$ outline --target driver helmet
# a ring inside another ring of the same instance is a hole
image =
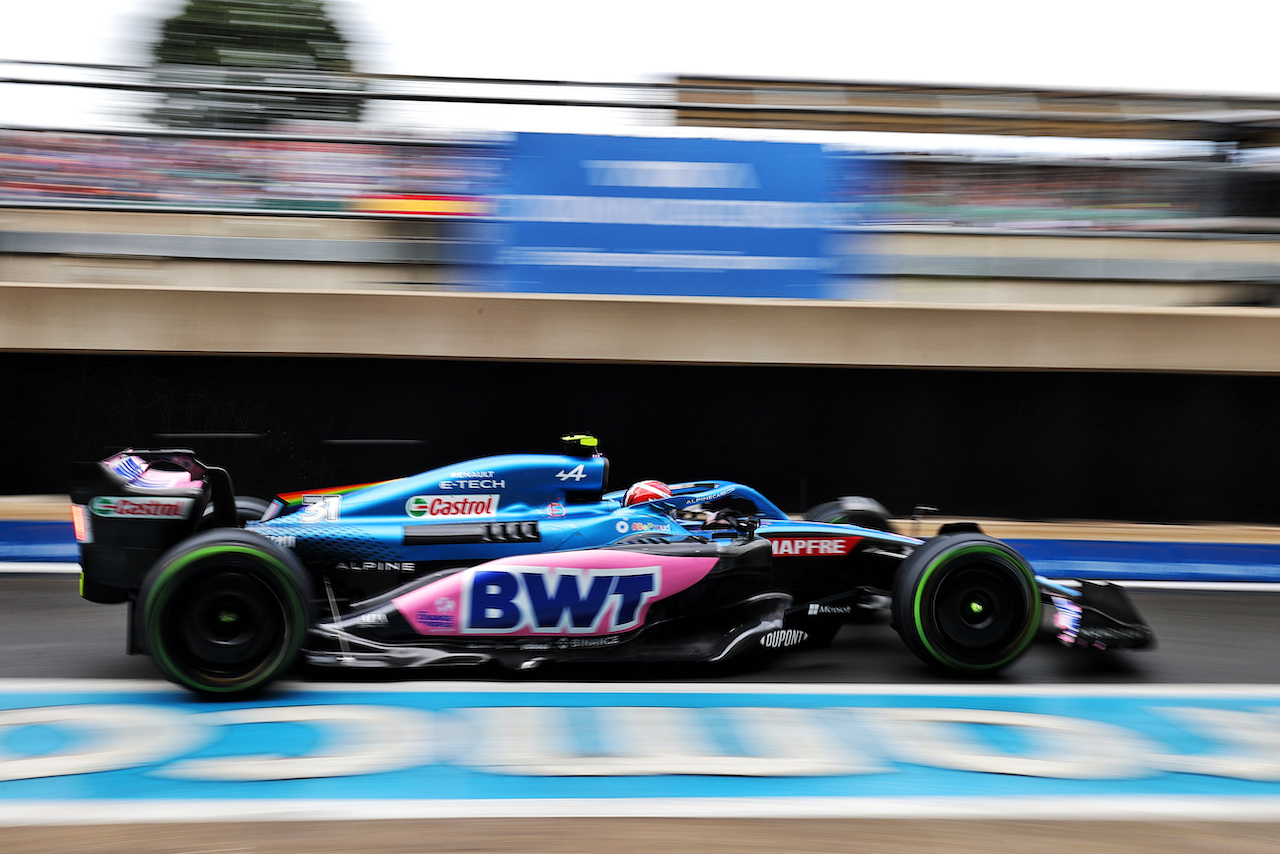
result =
[[[644,480],[633,484],[626,492],[623,501],[623,505],[628,507],[637,504],[659,499],[672,497],[672,490],[665,483],[655,480]]]

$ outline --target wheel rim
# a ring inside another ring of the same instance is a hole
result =
[[[259,580],[239,573],[232,573],[205,580],[191,595],[186,605],[190,610],[190,619],[182,628],[182,639],[193,660],[229,670],[250,669],[279,635],[283,620],[283,607],[271,589]]]
[[[216,689],[248,685],[274,669],[288,653],[293,634],[289,624],[288,605],[278,590],[264,578],[230,567],[216,567],[201,570],[184,579],[166,600],[156,622],[159,646],[155,651],[164,666],[187,683]]]
[[[995,572],[983,564],[961,568],[940,580],[934,600],[933,621],[948,641],[946,645],[962,653],[967,651],[975,653],[1003,647],[1020,633],[1019,613],[1013,605],[1020,599],[1017,582],[1006,572]]]

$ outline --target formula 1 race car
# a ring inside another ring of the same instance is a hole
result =
[[[965,676],[994,673],[1026,652],[1048,606],[1065,645],[1096,648],[1143,647],[1153,636],[1120,587],[1091,582],[1068,586],[1037,576],[1016,550],[967,523],[946,525],[928,541],[893,533],[884,509],[870,499],[848,498],[820,506],[795,520],[751,487],[725,481],[643,482],[624,492],[605,492],[609,464],[590,434],[566,436],[563,454],[492,456],[384,482],[284,494],[270,502],[235,495],[229,475],[185,450],[126,450],[97,463],[80,464],[71,502],[81,557],[81,595],[92,602],[130,602],[128,651],[149,653],[169,679],[204,695],[239,696],[258,690],[301,659],[312,665],[342,668],[415,668],[493,663],[524,671],[546,662],[723,661],[739,655],[826,645],[845,622],[866,609],[890,608],[893,625],[911,651],[937,671]]]

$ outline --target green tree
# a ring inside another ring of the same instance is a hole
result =
[[[364,104],[362,80],[349,76],[348,43],[327,14],[321,0],[189,0],[182,11],[162,24],[159,40],[153,45],[153,78],[158,84],[183,86],[183,91],[161,91],[159,105],[147,115],[150,120],[168,127],[191,129],[265,130],[276,123],[359,120]],[[208,91],[211,86],[266,87],[293,91],[233,92]],[[343,90],[337,95],[313,90]]]

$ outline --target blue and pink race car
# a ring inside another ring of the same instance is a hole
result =
[[[915,654],[937,671],[960,675],[991,674],[1023,655],[1047,615],[1054,619],[1060,641],[1072,646],[1109,649],[1148,646],[1153,635],[1118,586],[1089,582],[1065,584],[1039,577],[1013,548],[968,524],[946,525],[930,540],[898,535],[877,502],[852,498],[829,502],[797,520],[748,485],[710,480],[669,485],[647,480],[625,491],[606,492],[609,464],[590,434],[567,435],[561,454],[517,454],[480,458],[385,482],[282,494],[269,504],[234,494],[229,475],[185,450],[125,450],[101,462],[81,464],[71,501],[82,566],[81,595],[94,602],[129,602],[129,651],[148,653],[171,680],[207,696],[243,696],[265,686],[300,661],[333,668],[428,670],[435,667],[494,664],[525,671],[549,662],[706,662],[827,645],[844,623],[869,609],[889,608],[896,631]]]

